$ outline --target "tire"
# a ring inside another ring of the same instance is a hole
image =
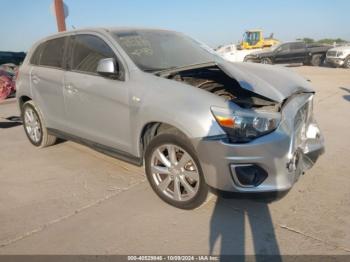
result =
[[[269,58],[262,58],[261,60],[261,64],[271,64],[269,65],[273,64],[271,59]]]
[[[343,66],[344,68],[348,68],[349,70],[350,66],[350,54],[344,61],[344,65]]]
[[[22,106],[21,115],[25,132],[30,142],[35,146],[41,148],[47,147],[52,145],[56,143],[57,138],[55,136],[48,134],[47,128],[45,127],[41,111],[38,108],[33,101],[28,101]]]
[[[155,193],[164,201],[171,205],[181,209],[193,209],[201,205],[207,199],[208,191],[208,186],[205,182],[203,174],[196,152],[186,138],[171,134],[160,134],[153,139],[148,146],[145,153],[145,167],[147,179]]]
[[[324,59],[324,55],[320,54],[316,54],[312,56],[311,61],[312,62],[310,62],[312,66],[321,66],[323,63]]]

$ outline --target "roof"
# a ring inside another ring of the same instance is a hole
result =
[[[157,28],[137,27],[86,27],[88,28],[83,28],[79,29],[69,30],[62,32],[57,33],[49,36],[49,38],[51,37],[62,36],[64,35],[78,33],[90,31],[99,32],[103,33],[107,32],[130,31],[173,31],[165,29]]]
[[[41,39],[37,42],[37,44],[48,40],[67,35],[90,32],[102,33],[103,34],[107,32],[111,32],[140,31],[162,31],[173,32],[175,31],[157,28],[136,27],[89,27],[87,28],[75,29],[57,33],[46,37]]]

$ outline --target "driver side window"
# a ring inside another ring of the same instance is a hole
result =
[[[288,44],[284,44],[280,46],[277,50],[277,52],[285,52],[290,50],[290,45]]]
[[[96,72],[98,63],[101,59],[108,58],[115,58],[116,62],[117,59],[113,51],[103,40],[96,36],[92,35],[78,35],[73,38],[73,52],[71,64],[71,68],[73,71],[84,72],[88,73],[97,74]]]

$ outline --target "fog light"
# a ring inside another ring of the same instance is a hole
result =
[[[231,165],[231,169],[232,175],[235,175],[237,179],[240,186],[247,187],[255,187],[259,185],[266,179],[268,175],[266,171],[262,168],[256,165],[241,165],[239,166],[235,165]]]

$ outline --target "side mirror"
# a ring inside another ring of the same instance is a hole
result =
[[[105,77],[117,78],[119,75],[119,68],[114,58],[104,58],[106,59],[101,59],[98,63],[97,69],[97,73]]]

